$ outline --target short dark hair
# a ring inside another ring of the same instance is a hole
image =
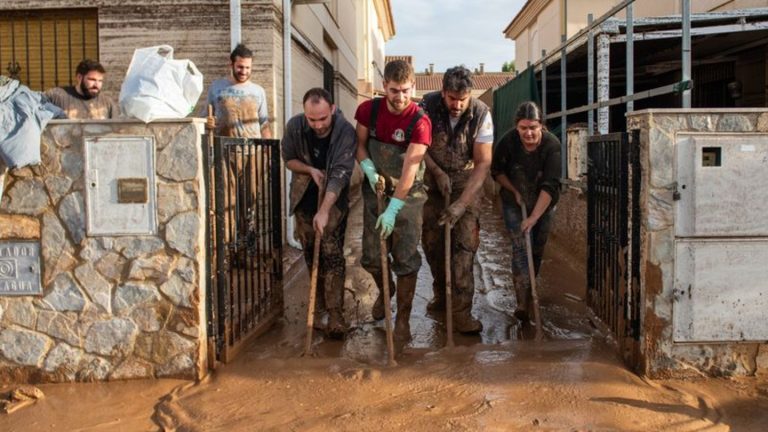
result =
[[[329,105],[333,105],[332,95],[324,88],[315,87],[308,90],[304,95],[302,104],[306,104],[307,101],[310,100],[314,103],[318,103],[321,99],[327,101]]]
[[[414,72],[412,66],[407,62],[401,59],[389,61],[385,66],[384,73],[384,80],[388,82],[403,83],[413,81],[415,78]]]
[[[472,77],[470,70],[463,66],[456,66],[448,69],[443,76],[443,85],[442,90],[452,92],[464,93],[471,90],[473,86]]]
[[[541,109],[535,102],[531,101],[525,101],[520,104],[516,112],[514,121],[515,125],[521,120],[526,120],[537,121],[544,126],[544,121]]]
[[[243,44],[241,43],[235,47],[231,53],[230,58],[231,62],[234,64],[236,57],[247,58],[253,58],[253,52]]]
[[[90,59],[83,59],[78,65],[76,69],[76,74],[84,76],[90,72],[95,70],[103,74],[107,73],[105,69],[98,61]]]

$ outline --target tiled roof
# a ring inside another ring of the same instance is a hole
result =
[[[403,60],[408,63],[408,64],[413,65],[413,56],[407,55],[403,56],[385,56],[385,64],[391,62],[389,61],[398,60]]]
[[[481,74],[477,73],[472,75],[473,85],[473,90],[484,90],[497,87],[514,78],[514,73],[504,72],[485,72]],[[416,73],[416,89],[421,93],[439,90],[442,88],[443,73]]]

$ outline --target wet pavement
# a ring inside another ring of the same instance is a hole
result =
[[[651,381],[636,376],[623,366],[609,337],[590,324],[583,301],[585,278],[583,264],[572,259],[554,244],[549,244],[542,268],[541,290],[545,341],[533,341],[534,329],[521,327],[512,314],[516,303],[511,288],[510,247],[498,210],[487,200],[482,211],[481,247],[475,266],[476,290],[474,313],[483,323],[483,333],[473,336],[454,335],[456,347],[445,349],[444,316],[425,312],[431,296],[432,279],[425,261],[421,269],[411,319],[412,340],[397,358],[398,367],[387,367],[384,322],[371,320],[370,311],[376,291],[371,277],[359,266],[361,225],[360,205],[354,207],[347,234],[347,269],[345,313],[353,328],[343,341],[329,340],[317,331],[313,339],[313,356],[303,357],[308,276],[298,251],[287,253],[298,264],[287,274],[284,319],[233,362],[219,367],[199,384],[167,380],[41,386],[48,398],[11,416],[0,416],[0,430],[167,430],[190,431],[231,430],[315,431],[495,431],[528,430],[660,431],[729,430],[762,431],[768,423],[768,382],[765,377],[690,381]]]

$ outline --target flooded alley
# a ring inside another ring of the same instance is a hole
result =
[[[386,366],[386,346],[382,322],[371,322],[370,307],[375,295],[372,280],[358,265],[360,253],[360,205],[355,206],[348,231],[346,312],[354,328],[343,342],[328,340],[315,333],[313,357],[302,357],[308,281],[307,271],[297,251],[292,253],[293,270],[287,273],[284,318],[232,363],[220,366],[199,383],[170,380],[131,381],[96,384],[40,385],[48,397],[15,414],[0,416],[0,429],[11,431],[62,430],[145,430],[194,431],[231,430],[302,431],[508,431],[512,430],[671,431],[761,431],[768,420],[768,384],[764,378],[703,379],[694,381],[651,381],[639,377],[624,367],[610,338],[590,323],[583,300],[584,270],[553,242],[543,264],[542,299],[546,339],[536,343],[530,329],[521,329],[512,314],[515,304],[511,294],[508,243],[499,214],[487,200],[482,211],[482,242],[476,266],[477,291],[474,314],[483,320],[484,330],[478,337],[456,336],[456,348],[444,349],[443,317],[426,314],[431,279],[426,265],[422,267],[411,323],[413,338],[392,368]]]

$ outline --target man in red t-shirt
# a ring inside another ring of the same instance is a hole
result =
[[[426,197],[423,181],[424,166],[423,157],[431,141],[431,121],[410,98],[415,79],[412,67],[405,61],[395,60],[386,64],[384,72],[384,83],[385,97],[366,101],[359,106],[355,115],[358,142],[357,158],[368,181],[362,184],[364,203],[364,221],[362,266],[373,276],[379,290],[372,312],[373,319],[384,318],[383,280],[379,237],[385,237],[391,258],[391,268],[397,276],[396,290],[390,288],[390,293],[397,292],[397,310],[394,336],[403,344],[410,339],[409,321],[417,274],[421,264],[421,258],[417,248],[421,237],[422,219],[422,210]],[[375,186],[380,176],[385,180],[388,205],[382,215],[378,214]]]

